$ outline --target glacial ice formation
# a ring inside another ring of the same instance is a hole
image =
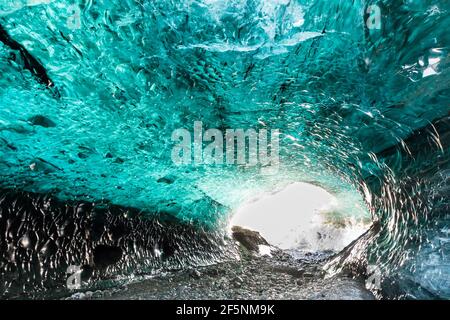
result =
[[[338,267],[352,269],[351,262],[376,266],[383,271],[381,296],[401,298],[450,298],[449,196],[450,168],[450,93],[449,86],[450,6],[448,0],[373,1],[311,0],[113,0],[83,1],[45,0],[33,1],[1,0],[0,9],[0,165],[2,199],[15,192],[37,199],[46,194],[62,202],[94,203],[101,207],[133,208],[151,220],[156,215],[209,230],[218,230],[231,212],[252,195],[297,181],[314,182],[332,193],[350,190],[360,194],[378,228],[347,252]],[[197,165],[175,166],[171,159],[172,131],[182,128],[191,130],[195,121],[202,121],[206,128],[280,129],[280,166],[277,174],[267,175],[258,166],[232,165]],[[3,283],[20,264],[21,251],[17,242],[32,225],[32,218],[22,220],[26,226],[8,229],[8,217],[17,222],[23,211],[14,200],[2,200],[0,216],[0,275]],[[43,234],[38,250],[49,241],[57,241],[57,234]],[[69,263],[59,247],[53,263]],[[368,9],[377,4],[381,15],[378,21]],[[53,208],[37,206],[36,211],[49,215]]]

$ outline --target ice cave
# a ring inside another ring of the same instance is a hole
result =
[[[69,267],[84,281],[80,291],[110,289],[131,279],[184,269],[194,278],[209,268],[241,260],[230,227],[237,225],[259,232],[262,237],[240,231],[243,238],[259,240],[260,254],[277,260],[273,247],[305,264],[314,258],[321,270],[306,279],[303,272],[283,268],[283,282],[298,276],[298,283],[321,281],[344,274],[354,279],[369,279],[376,268],[379,285],[367,289],[377,299],[450,299],[450,14],[449,0],[32,0],[0,0],[0,298],[64,297],[78,291],[66,288]],[[216,273],[234,272],[232,280],[220,279],[222,292],[247,278],[232,267]],[[278,298],[302,291],[279,282]]]

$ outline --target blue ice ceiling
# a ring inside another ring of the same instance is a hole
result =
[[[0,170],[2,187],[52,194],[61,199],[80,199],[134,207],[150,212],[161,212],[200,222],[213,222],[253,194],[294,181],[313,181],[336,193],[354,189],[360,192],[375,220],[381,220],[382,230],[378,245],[374,245],[372,259],[404,265],[419,242],[425,257],[438,255],[435,265],[448,266],[448,258],[438,256],[450,249],[438,239],[447,239],[448,188],[450,87],[449,80],[450,9],[448,1],[274,0],[221,1],[217,0],[183,1],[156,0],[94,1],[2,1],[0,8],[1,41],[0,49]],[[206,128],[280,129],[280,169],[276,175],[263,175],[259,167],[235,166],[173,165],[171,133],[178,128],[192,129],[195,121],[202,121]],[[376,4],[381,13],[380,28],[368,28],[371,13],[366,8]],[[393,247],[407,243],[403,254],[385,256],[380,247]],[[419,280],[433,292],[441,290],[433,275]],[[413,265],[426,275],[429,266]]]

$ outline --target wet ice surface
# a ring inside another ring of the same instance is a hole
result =
[[[124,299],[141,300],[147,300],[184,299],[188,300],[205,299],[245,299],[249,300],[266,299],[308,299],[315,300],[328,299],[337,300],[341,299],[362,300],[371,300],[375,299],[372,293],[366,290],[362,279],[352,279],[343,275],[339,275],[326,279],[322,268],[324,264],[332,254],[331,252],[308,253],[299,251],[295,252],[295,259],[291,252],[283,251],[273,252],[272,257],[254,255],[244,251],[240,261],[232,261],[210,266],[181,271],[173,272],[139,281],[132,282],[121,287],[110,290],[80,293],[72,295],[69,299],[105,299],[120,300]]]

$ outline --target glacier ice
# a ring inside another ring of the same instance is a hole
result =
[[[379,265],[386,274],[384,293],[385,297],[450,297],[450,292],[445,277],[450,271],[448,235],[450,122],[449,117],[449,5],[447,0],[396,1],[278,0],[215,1],[211,0],[127,0],[71,1],[11,1],[0,3],[0,71],[0,184],[5,193],[14,188],[37,195],[49,194],[61,201],[95,202],[102,205],[136,208],[148,216],[163,215],[212,229],[249,196],[295,181],[312,181],[332,192],[351,189],[361,194],[380,229],[363,247],[367,255],[366,263]],[[275,175],[262,175],[260,168],[241,166],[175,166],[171,160],[171,133],[178,128],[192,128],[194,122],[201,120],[207,128],[280,129],[280,171]],[[381,13],[380,28],[369,28],[367,7],[378,4]],[[8,240],[2,239],[2,253],[7,252]]]

